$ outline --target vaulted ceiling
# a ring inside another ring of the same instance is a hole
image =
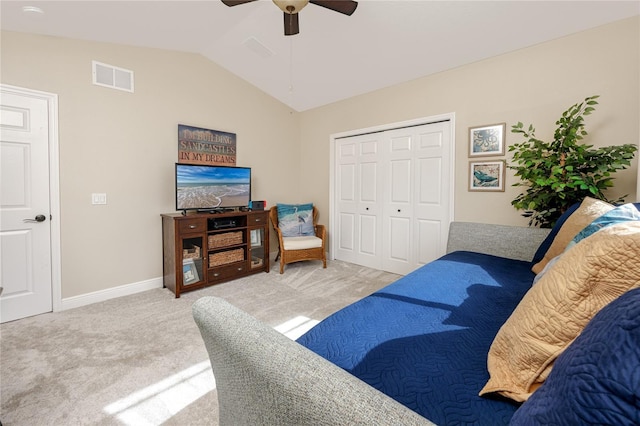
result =
[[[0,2],[1,28],[6,30],[199,53],[298,111],[305,110],[505,53],[640,14],[640,1],[477,1],[361,0],[352,16],[343,15],[313,4],[307,5],[299,14],[300,33],[293,36],[283,36],[283,12],[270,0],[261,0],[228,8],[218,0],[183,1],[123,0],[101,1],[4,1]],[[40,8],[34,12],[24,6]]]

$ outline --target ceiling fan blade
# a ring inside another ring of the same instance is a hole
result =
[[[350,16],[356,9],[358,5],[358,1],[346,0],[310,0],[309,2],[316,5]]]
[[[221,0],[223,4],[224,4],[230,7],[239,5],[251,2],[258,1],[256,0]]]
[[[290,14],[283,11],[284,19],[284,36],[294,35],[299,33],[299,22],[298,13]]]

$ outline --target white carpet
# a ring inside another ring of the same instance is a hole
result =
[[[326,270],[320,262],[311,261],[287,265],[283,276],[275,270],[184,294],[177,300],[168,289],[158,289],[61,312],[42,315],[0,325],[0,419],[3,425],[216,425],[218,421],[215,385],[204,346],[191,314],[191,304],[200,297],[211,295],[222,297],[294,339],[326,316],[396,280],[396,275],[337,261],[329,262]]]

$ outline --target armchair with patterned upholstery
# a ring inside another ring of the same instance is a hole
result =
[[[280,273],[283,274],[285,264],[302,261],[311,260],[322,260],[323,264],[323,268],[326,268],[326,230],[324,225],[317,224],[318,212],[317,207],[310,205],[279,205],[270,208],[270,219],[273,227],[278,237],[279,247],[279,252],[276,260],[280,259]],[[289,216],[293,216],[298,224],[286,225],[282,220],[285,213]],[[298,213],[298,207],[305,207],[309,210],[302,210]],[[280,218],[278,212],[280,206]]]

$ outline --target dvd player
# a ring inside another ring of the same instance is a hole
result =
[[[236,227],[236,220],[232,218],[220,218],[222,219],[217,219],[213,220],[213,228],[216,229],[220,229]]]

